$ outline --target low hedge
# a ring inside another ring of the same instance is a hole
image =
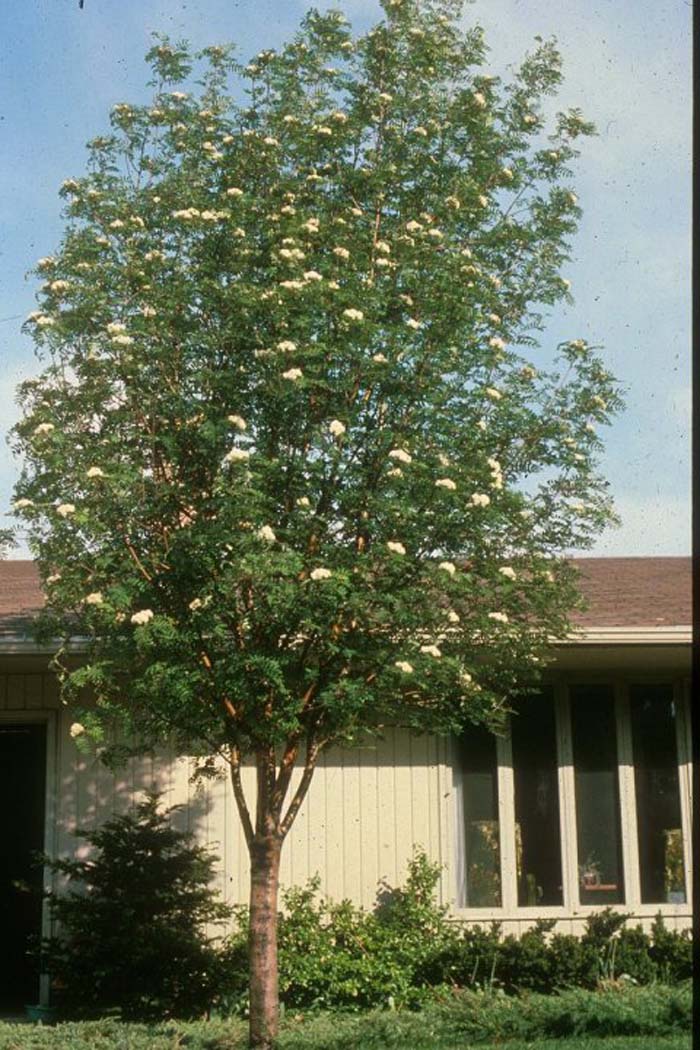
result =
[[[620,981],[639,986],[659,982],[673,984],[691,977],[692,947],[689,931],[667,931],[659,914],[649,935],[640,926],[626,927],[629,916],[606,909],[589,917],[582,937],[554,933],[555,920],[541,920],[519,938],[509,935],[502,938],[499,924],[465,927],[448,918],[447,909],[434,902],[439,869],[419,853],[411,863],[405,887],[386,893],[383,902],[369,913],[347,901],[335,905],[320,899],[318,879],[284,894],[279,929],[280,995],[286,1007],[292,1010],[324,1009],[363,1010],[381,1006],[417,1008],[449,989],[500,990],[509,995],[527,992],[548,993],[567,988],[595,989],[602,983]],[[245,1015],[247,1004],[247,914],[239,908],[237,932],[227,941],[223,951],[226,980],[220,999],[222,1009]]]

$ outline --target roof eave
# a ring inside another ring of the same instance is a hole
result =
[[[593,646],[609,645],[616,646],[639,645],[690,645],[692,641],[692,625],[664,625],[662,626],[612,626],[590,627],[578,629],[566,638],[553,641],[554,646]]]
[[[666,625],[664,626],[616,626],[583,628],[576,631],[564,639],[553,639],[551,644],[555,647],[622,646],[692,645],[692,625]],[[45,642],[39,642],[21,635],[8,635],[0,638],[0,655],[54,655],[63,643],[56,638]],[[89,640],[84,637],[76,637],[69,640],[64,646],[70,653],[79,653],[85,651]]]

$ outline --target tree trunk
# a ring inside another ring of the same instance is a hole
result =
[[[250,1045],[261,1050],[271,1050],[278,1033],[279,1015],[277,944],[277,918],[279,871],[282,838],[274,833],[266,835],[255,835],[250,845],[251,877],[249,942],[250,989]]]

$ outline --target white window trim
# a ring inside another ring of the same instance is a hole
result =
[[[452,889],[445,895],[456,902],[452,909],[453,917],[471,922],[509,922],[541,918],[578,919],[599,912],[604,905],[582,904],[579,899],[575,788],[570,708],[568,686],[576,684],[610,684],[614,691],[624,890],[624,901],[612,906],[619,911],[630,911],[635,918],[650,918],[660,913],[665,917],[688,918],[692,913],[692,753],[690,749],[690,703],[689,682],[676,674],[620,673],[557,674],[553,679],[556,731],[562,865],[563,905],[518,907],[516,870],[514,784],[510,727],[506,735],[497,737],[499,831],[501,854],[501,906],[496,908],[467,907],[463,902],[465,848],[462,800],[463,779],[453,747],[447,752],[452,765],[452,827],[457,831],[452,840],[455,844],[447,863],[454,876],[444,883]],[[629,703],[629,687],[640,682],[673,684],[676,703],[676,729],[682,828],[686,877],[686,902],[642,904],[639,872],[636,797]]]

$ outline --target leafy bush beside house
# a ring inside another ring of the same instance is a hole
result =
[[[568,988],[592,989],[627,984],[678,983],[692,976],[691,934],[667,930],[659,914],[650,937],[640,926],[625,928],[628,917],[609,908],[589,917],[583,937],[554,932],[555,920],[541,920],[519,938],[501,935],[500,924],[463,926],[448,917],[447,910],[434,901],[439,869],[419,851],[410,864],[405,887],[387,892],[379,905],[370,913],[345,901],[338,904],[322,900],[318,895],[319,881],[313,878],[305,887],[288,890],[283,896],[284,911],[279,919],[280,992],[287,1010],[330,1009],[359,1010],[382,1006],[415,1008],[456,989],[505,992],[509,995],[552,992]],[[238,929],[224,946],[226,986],[222,992],[222,1006],[238,1013],[247,1009],[246,909],[238,909]]]
[[[110,819],[96,830],[76,832],[94,848],[91,856],[84,860],[45,860],[54,872],[67,877],[67,893],[48,896],[52,917],[57,923],[57,933],[42,944],[42,964],[51,976],[59,1004],[73,1016],[95,1016],[116,1008],[124,1019],[161,1019],[168,1016],[197,1017],[207,1011],[222,980],[221,957],[213,940],[205,936],[205,924],[220,923],[231,914],[210,886],[216,860],[203,848],[193,844],[191,836],[173,829],[168,820],[174,808],[159,812],[159,795],[151,794],[130,813]]]
[[[555,933],[553,920],[542,920],[519,938],[502,936],[499,924],[462,926],[434,898],[440,869],[419,850],[410,863],[404,887],[385,887],[378,905],[370,912],[345,901],[333,903],[319,897],[319,878],[285,891],[279,925],[281,999],[288,1010],[364,1010],[381,1007],[416,1009],[438,1000],[448,1003],[457,992],[530,995],[572,988],[622,987],[655,982],[678,983],[691,976],[691,941],[688,934],[667,930],[658,915],[650,937],[639,927],[625,928],[627,916],[608,909],[589,917],[583,937]],[[171,811],[158,812],[158,796],[152,794],[129,815],[113,818],[97,830],[79,832],[96,851],[89,859],[48,862],[54,870],[68,877],[68,893],[50,898],[52,913],[61,925],[56,937],[45,942],[43,963],[60,988],[59,1002],[68,1016],[95,1016],[117,1009],[125,1020],[199,1017],[214,1007],[217,1013],[245,1015],[248,1010],[248,908],[230,909],[218,901],[210,885],[215,860],[168,824]],[[204,925],[224,920],[234,912],[235,932],[219,945],[204,935]]]

